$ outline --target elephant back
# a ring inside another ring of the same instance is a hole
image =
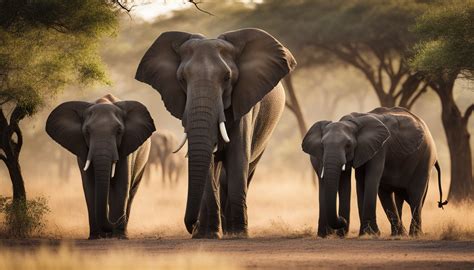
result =
[[[368,112],[373,114],[386,125],[390,132],[390,137],[387,142],[390,152],[399,157],[410,155],[417,151],[421,146],[425,138],[425,124],[419,117],[404,108],[398,107],[389,108],[381,107]]]

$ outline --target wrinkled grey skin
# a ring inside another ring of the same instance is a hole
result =
[[[216,39],[208,39],[201,35],[182,32],[167,32],[160,35],[144,56],[137,70],[136,79],[149,84],[159,91],[166,107],[172,115],[180,119],[188,137],[188,193],[185,217],[186,228],[194,237],[219,238],[221,234],[221,200],[224,204],[225,228],[228,233],[245,237],[247,233],[247,211],[246,200],[247,188],[256,166],[283,111],[285,102],[284,93],[280,80],[294,68],[296,63],[292,55],[285,47],[269,34],[259,29],[243,29],[224,33]],[[220,135],[218,124],[224,121],[231,143],[225,143]],[[219,190],[219,182],[221,167],[228,173],[221,177],[223,185]],[[213,155],[213,149],[217,145],[218,151]]]
[[[350,208],[350,181],[351,167],[355,167],[359,215],[361,223],[359,234],[380,234],[376,221],[376,199],[378,194],[383,207],[391,224],[392,235],[405,235],[406,231],[401,220],[403,202],[406,201],[410,206],[412,214],[412,219],[410,227],[410,235],[419,235],[422,231],[421,224],[421,213],[427,191],[431,170],[436,161],[436,147],[426,124],[419,118],[405,109],[399,107],[389,108],[379,107],[368,113],[354,113],[342,117],[339,122],[319,121],[310,128],[302,143],[303,151],[311,155],[311,161],[320,179],[319,199],[320,203],[320,213],[318,225],[318,236],[324,237],[336,230],[342,235],[348,232]],[[339,213],[336,213],[336,196],[339,192]],[[342,164],[346,164],[346,171],[341,172]],[[321,173],[324,166],[324,175],[321,180]]]
[[[151,148],[146,173],[148,180],[151,176],[151,170],[161,170],[162,182],[164,186],[167,182],[172,187],[177,185],[179,180],[186,169],[186,163],[187,161],[183,152],[173,153],[179,142],[172,132],[160,130],[159,132],[155,132],[151,137]]]
[[[150,137],[155,128],[151,117],[145,106],[135,101],[120,101],[111,95],[107,95],[93,103],[74,101],[64,103],[55,108],[49,116],[46,125],[46,131],[55,141],[77,156],[77,161],[80,168],[89,217],[90,239],[109,237],[126,238],[126,231],[132,202],[142,177],[148,157],[150,146]],[[84,171],[85,164],[87,159],[92,160],[88,170]],[[116,162],[115,176],[112,178],[112,162]]]

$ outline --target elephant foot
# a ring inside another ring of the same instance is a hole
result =
[[[348,228],[342,228],[340,230],[339,228],[336,232],[336,235],[341,238],[345,238],[347,236],[348,232]]]
[[[323,238],[325,238],[329,236],[330,235],[334,234],[334,230],[332,229],[328,226],[321,225],[319,226],[318,227],[317,236]]]
[[[192,235],[192,239],[220,239],[222,238],[222,234],[219,229],[215,230],[211,230],[210,228],[203,228],[203,226],[200,226],[199,220],[194,226],[193,229]]]
[[[116,238],[122,240],[127,240],[129,239],[125,231],[116,231],[111,234],[110,238]]]
[[[363,236],[367,235],[372,236],[380,236],[380,231],[376,223],[374,222],[368,222],[361,226],[359,233],[359,236]]]
[[[401,223],[400,225],[396,226],[392,226],[391,231],[391,235],[392,237],[407,236],[407,232],[405,228]]]
[[[88,238],[88,240],[94,240],[101,239],[101,237],[99,233],[93,233],[95,234],[90,234]]]
[[[95,232],[90,234],[88,240],[95,240],[108,238],[112,235],[111,234],[110,232]]]
[[[248,232],[231,232],[233,233],[229,233],[227,238],[230,239],[245,239],[249,238]]]
[[[220,239],[222,238],[222,234],[219,232],[212,232],[208,233],[197,233],[192,235],[192,239]]]
[[[423,235],[423,231],[421,229],[418,229],[414,230],[410,230],[409,235],[411,237],[418,237]]]

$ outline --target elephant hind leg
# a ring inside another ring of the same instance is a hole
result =
[[[395,192],[395,201],[399,218],[400,220],[400,226],[398,230],[401,233],[399,234],[404,236],[407,235],[407,232],[404,225],[403,224],[402,216],[403,212],[403,205],[406,197],[399,192]]]
[[[426,185],[422,193],[414,194],[410,194],[409,197],[408,201],[411,209],[412,217],[409,234],[414,237],[418,236],[423,233],[422,230],[422,220],[421,218],[422,210],[426,196],[428,184],[427,182]]]
[[[400,231],[400,227],[402,227],[400,217],[397,209],[396,206],[394,198],[394,192],[382,186],[379,189],[378,193],[382,206],[391,225],[391,235],[394,236],[402,235],[403,233],[404,232]]]

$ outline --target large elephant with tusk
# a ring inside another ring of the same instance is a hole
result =
[[[279,120],[285,105],[284,90],[279,81],[297,65],[291,53],[277,40],[265,31],[258,29],[242,29],[225,33],[214,39],[209,39],[199,34],[192,34],[184,32],[165,32],[160,35],[145,54],[140,63],[136,75],[136,79],[146,83],[159,91],[166,107],[171,114],[181,120],[186,134],[180,145],[181,148],[188,139],[188,160],[189,180],[185,219],[186,229],[196,237],[217,238],[221,236],[221,213],[226,220],[226,232],[247,237],[247,214],[246,197],[248,184],[251,180],[258,162]],[[226,171],[221,188],[219,182],[221,168]]]
[[[132,202],[137,190],[143,174],[150,150],[150,142],[149,138],[156,129],[147,108],[137,101],[121,101],[109,94],[101,98],[94,103],[77,101],[65,102],[54,109],[47,119],[46,128],[47,133],[59,144],[77,156],[78,164],[80,168],[89,217],[90,239],[94,239],[112,236],[126,239],[126,231]]]

